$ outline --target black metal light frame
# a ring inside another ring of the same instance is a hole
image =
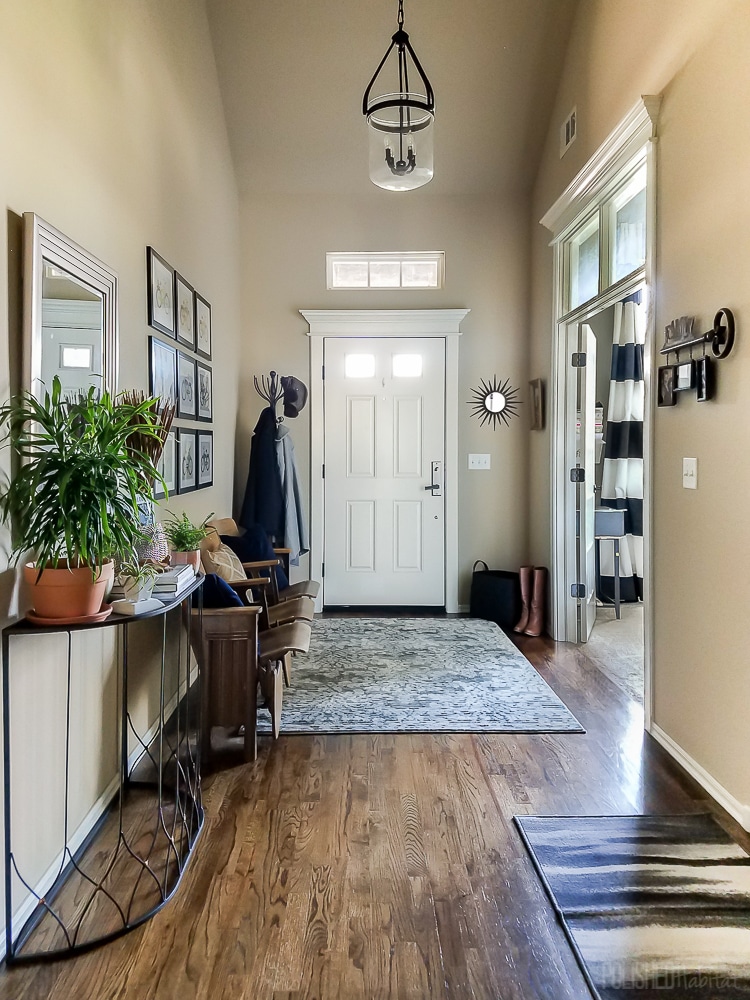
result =
[[[399,136],[399,159],[395,158],[390,150],[386,150],[386,161],[393,174],[401,176],[412,172],[416,165],[413,148],[409,147],[405,156],[403,146],[404,135],[422,130],[431,124],[431,117],[420,124],[412,121],[410,109],[418,109],[434,116],[435,101],[432,86],[409,40],[409,35],[403,28],[404,19],[403,0],[399,0],[398,29],[392,37],[391,43],[377,68],[364,93],[362,106],[363,114],[373,128]],[[375,83],[394,47],[397,48],[398,58],[399,91],[398,95],[386,94],[370,103],[370,94]],[[410,57],[425,89],[425,96],[423,100],[410,95],[408,57]],[[371,119],[373,115],[386,108],[399,108],[399,127],[384,126]]]

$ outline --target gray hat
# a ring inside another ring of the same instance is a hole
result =
[[[280,379],[283,390],[284,416],[292,418],[296,417],[306,404],[308,392],[307,388],[302,381],[293,376],[284,376]]]

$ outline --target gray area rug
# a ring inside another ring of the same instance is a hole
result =
[[[514,818],[595,996],[600,1000],[742,1000],[750,999],[750,857],[709,815],[676,816],[574,817],[518,817]]]
[[[310,653],[293,658],[292,686],[284,691],[282,733],[521,732],[584,732],[583,728],[523,655],[494,623],[474,619],[384,618],[325,618],[314,621]],[[270,729],[265,712],[259,715],[259,731],[266,732]]]

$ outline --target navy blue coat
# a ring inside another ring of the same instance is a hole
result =
[[[243,527],[248,528],[253,524],[260,524],[274,541],[278,539],[283,542],[285,522],[285,506],[280,473],[276,452],[276,432],[277,426],[275,412],[271,407],[266,407],[261,413],[255,428],[251,444],[248,478],[239,523]]]

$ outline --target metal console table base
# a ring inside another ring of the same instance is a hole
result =
[[[167,617],[172,610],[184,616],[187,627],[196,593],[199,616],[202,620],[201,588],[203,580],[200,576],[183,595],[160,610],[140,617],[114,616],[97,625],[38,628],[25,620],[5,628],[2,635],[5,790],[6,961],[10,964],[66,958],[106,943],[134,929],[158,912],[176,891],[202,828],[204,817],[201,793],[200,758],[200,675],[190,688],[190,629],[180,626],[177,653],[177,706],[168,719],[166,715]],[[57,872],[49,886],[34,886],[19,868],[12,842],[11,706],[10,701],[11,639],[49,631],[67,632],[64,818],[64,846],[58,855]],[[109,626],[122,628],[120,763],[118,789],[108,809],[75,852],[71,848],[69,821],[72,632]],[[129,629],[140,620],[162,616],[159,715],[156,732],[150,739],[136,729],[128,705]],[[36,902],[32,913],[17,930],[13,921],[13,894],[20,885]],[[141,751],[135,764],[129,767],[132,740]]]

